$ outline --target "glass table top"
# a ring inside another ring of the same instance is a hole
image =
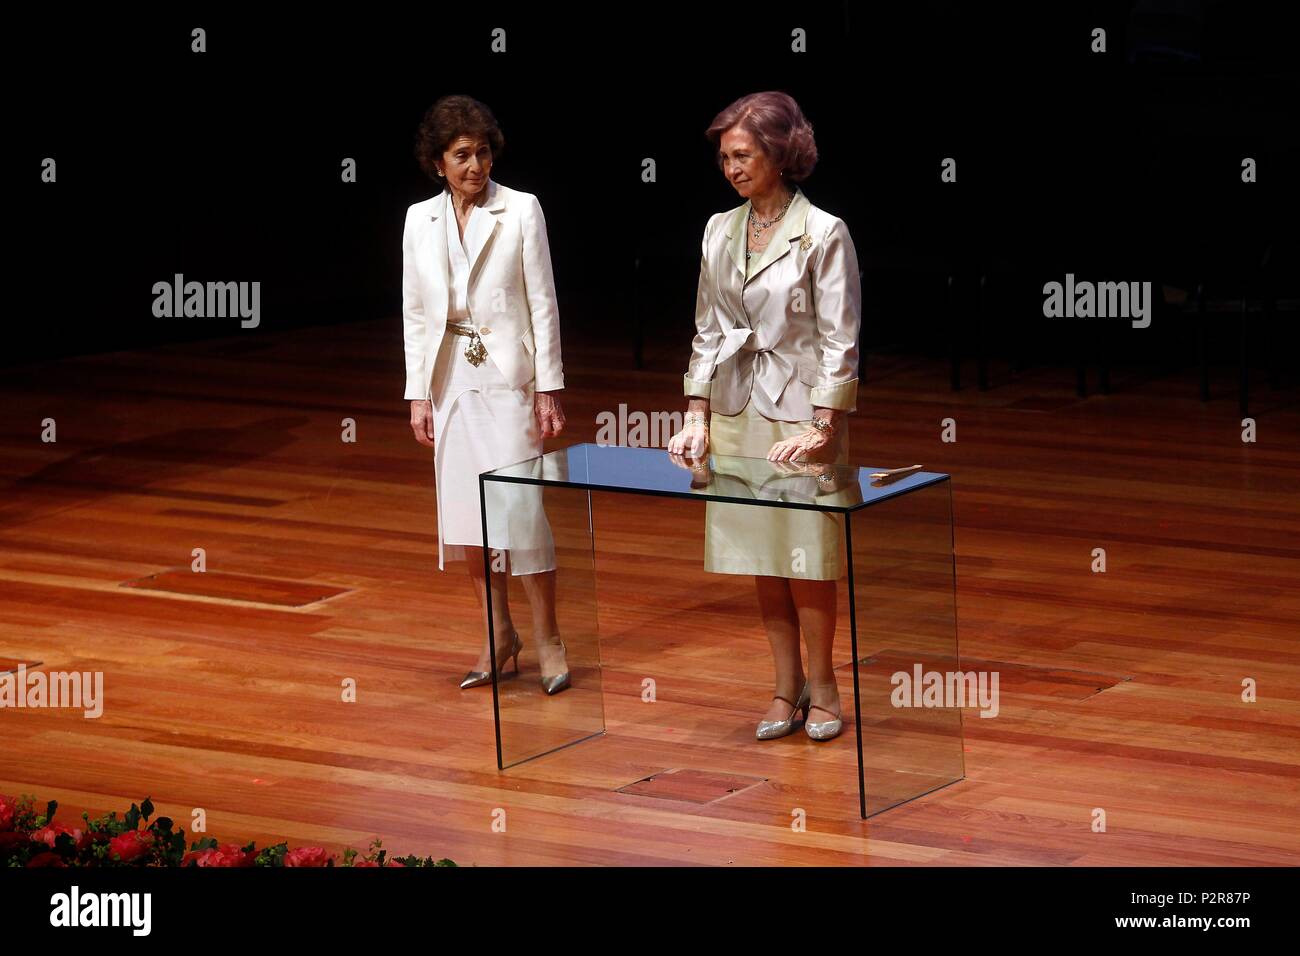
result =
[[[880,501],[949,479],[949,474],[919,470],[891,479],[875,479],[872,475],[888,470],[880,467],[792,462],[773,462],[766,459],[711,454],[701,459],[689,459],[658,448],[638,448],[581,443],[482,474],[481,480],[602,490],[848,513]]]

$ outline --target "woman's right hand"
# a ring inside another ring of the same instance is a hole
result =
[[[691,458],[697,458],[704,457],[707,453],[709,445],[709,437],[707,425],[692,423],[684,426],[682,430],[671,437],[667,450],[672,455],[679,455]]]
[[[410,423],[416,441],[431,448],[434,447],[434,438],[431,400],[412,400],[410,404]]]

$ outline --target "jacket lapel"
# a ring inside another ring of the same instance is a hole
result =
[[[469,263],[469,276],[472,283],[476,268],[486,247],[499,229],[502,213],[505,209],[505,199],[504,192],[497,183],[489,179],[487,187],[489,191],[485,204],[472,215],[465,236],[465,245]]]
[[[740,274],[743,284],[746,270],[745,263],[745,250],[746,244],[745,229],[751,205],[748,200],[743,205],[733,212],[727,221],[726,234],[728,238],[727,249],[730,257]]]
[[[449,193],[445,190],[434,200],[431,210],[431,220],[430,227],[426,234],[432,246],[431,252],[433,287],[438,291],[440,298],[436,314],[445,319],[450,307],[450,292],[448,279],[450,274],[447,245],[445,231],[446,225],[445,218],[451,211],[449,205]]]
[[[469,266],[469,277],[472,284],[476,268],[500,227],[501,213],[506,210],[505,192],[495,181],[488,179],[489,194],[485,204],[472,216],[465,235],[465,245]],[[440,315],[445,316],[449,310],[450,300],[449,280],[450,272],[445,228],[457,229],[455,222],[447,222],[447,217],[455,215],[449,191],[444,190],[434,201],[431,211],[431,228],[427,234],[430,238],[434,283],[440,295]]]
[[[805,231],[806,217],[809,204],[802,192],[796,187],[795,194],[785,215],[782,219],[755,267],[751,271],[745,283],[752,282],[762,271],[788,254],[790,250],[790,243],[801,238]],[[743,264],[743,254],[744,232],[743,227],[740,232],[741,238],[741,259]]]
[[[728,239],[728,253],[740,274],[743,284],[747,284],[770,265],[789,253],[790,241],[800,239],[805,231],[807,212],[810,204],[800,189],[796,188],[791,204],[754,268],[747,279],[745,263],[747,221],[752,205],[748,200],[729,217],[726,232]]]

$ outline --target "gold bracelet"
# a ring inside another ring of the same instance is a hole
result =
[[[829,436],[834,433],[834,426],[830,421],[816,418],[812,418],[810,421],[811,426],[825,435]]]
[[[688,413],[684,419],[684,425],[698,424],[708,429],[708,422],[704,415],[696,413]]]

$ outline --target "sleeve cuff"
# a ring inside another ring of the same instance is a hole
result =
[[[684,376],[684,394],[687,396],[709,399],[711,390],[711,382],[703,382],[691,379],[689,376]]]
[[[421,382],[422,375],[408,375],[405,392],[405,400],[431,400],[431,396],[430,381]]]
[[[811,389],[811,405],[853,412],[856,408],[856,400],[858,381],[855,377],[847,382],[831,385],[815,387]]]

